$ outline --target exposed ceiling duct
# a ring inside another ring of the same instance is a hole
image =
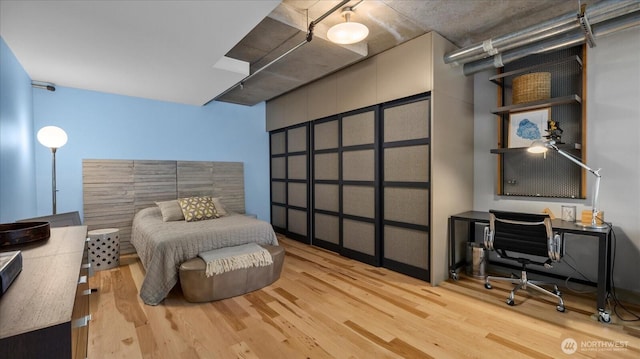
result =
[[[501,67],[510,62],[532,54],[550,51],[575,45],[589,41],[591,45],[595,45],[593,38],[638,25],[638,21],[640,17],[640,0],[608,0],[594,4],[592,7],[573,13],[569,13],[513,33],[486,40],[481,43],[457,50],[445,55],[444,62],[459,65],[464,64],[464,74],[468,75],[494,67]]]

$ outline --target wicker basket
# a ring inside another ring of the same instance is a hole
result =
[[[536,73],[531,73],[519,76],[513,79],[512,104],[518,104],[547,99],[550,99],[550,86],[551,76],[550,72],[538,72]]]

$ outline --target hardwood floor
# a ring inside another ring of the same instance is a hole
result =
[[[612,324],[601,324],[593,319],[595,299],[565,293],[566,313],[558,313],[553,302],[536,294],[520,293],[513,308],[504,303],[511,285],[496,283],[493,290],[484,289],[482,281],[466,277],[434,287],[425,282],[381,268],[372,267],[317,248],[279,237],[287,252],[282,277],[270,286],[242,296],[205,304],[193,304],[185,301],[179,288],[175,288],[161,306],[146,306],[139,298],[138,291],[145,271],[136,256],[123,257],[120,268],[97,272],[90,280],[91,287],[99,290],[91,296],[92,319],[89,331],[89,358],[422,358],[559,358],[563,357],[640,358],[640,323],[622,323],[614,315]],[[564,354],[561,343],[575,339],[574,354]]]

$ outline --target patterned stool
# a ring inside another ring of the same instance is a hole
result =
[[[90,238],[89,247],[89,256],[92,267],[96,270],[102,270],[114,268],[119,266],[119,230],[115,228],[108,228],[89,231],[88,234]]]

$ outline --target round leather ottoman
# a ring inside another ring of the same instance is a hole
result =
[[[274,262],[269,266],[245,268],[206,277],[206,264],[200,257],[196,257],[181,264],[179,270],[180,283],[185,299],[190,302],[205,302],[223,299],[244,294],[267,286],[279,279],[283,264],[285,252],[283,247],[267,245],[260,245],[269,251]]]

